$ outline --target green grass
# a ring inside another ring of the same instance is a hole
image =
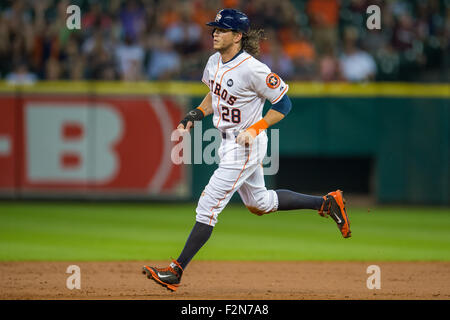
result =
[[[208,243],[196,256],[196,260],[332,260],[381,261],[450,261],[450,209],[426,207],[380,207],[371,209],[353,208],[349,209],[353,238],[343,240],[333,220],[321,218],[315,211],[309,210],[290,212],[278,212],[260,217],[251,214],[241,205],[229,205],[219,216],[219,221]],[[195,221],[195,204],[118,204],[104,203],[94,204],[86,203],[0,202],[0,261],[97,261],[120,260],[167,260],[178,256]]]

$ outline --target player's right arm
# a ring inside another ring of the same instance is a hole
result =
[[[267,99],[272,103],[272,107],[262,119],[252,125],[244,131],[239,134],[236,140],[237,143],[243,145],[250,145],[259,133],[282,120],[289,112],[292,106],[292,104],[286,93],[287,93],[289,86],[276,74],[271,72],[271,71],[265,64],[261,63],[255,59],[249,73],[249,81],[253,90],[259,95]]]
[[[208,93],[198,107],[190,111],[180,123],[177,127],[177,129],[181,129],[190,130],[190,129],[193,125],[194,121],[201,121],[204,117],[209,115],[213,113],[211,92],[208,92]]]
[[[272,107],[261,120],[255,123],[246,130],[240,133],[236,140],[237,144],[246,145],[251,144],[254,138],[262,131],[277,123],[283,119],[289,112],[291,110],[292,104],[288,96],[285,94],[280,100],[280,101],[272,105]]]

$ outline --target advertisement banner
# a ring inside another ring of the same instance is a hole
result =
[[[189,181],[185,166],[178,166],[172,163],[170,156],[173,143],[169,137],[183,115],[184,110],[181,101],[156,95],[133,97],[99,97],[44,95],[28,95],[16,102],[1,97],[0,122],[0,154],[1,168],[0,189],[19,188],[22,194],[82,195],[95,197],[112,196],[122,198],[146,197],[189,198]],[[18,153],[13,152],[17,147]]]
[[[17,127],[18,123],[16,103],[17,103],[16,98],[6,96],[1,98],[0,99],[0,189],[4,193],[13,193],[16,187],[17,171],[17,165],[19,162],[16,145],[18,128]]]

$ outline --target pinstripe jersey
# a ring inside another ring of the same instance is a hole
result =
[[[269,67],[244,51],[240,51],[234,58],[224,64],[219,52],[212,55],[209,59],[204,70],[202,81],[209,87],[212,94],[213,122],[214,126],[222,132],[230,130],[234,132],[238,132],[246,129],[256,122],[262,119],[262,113],[265,101],[268,100],[273,104],[279,101],[286,93],[289,87],[277,74],[271,72]]]

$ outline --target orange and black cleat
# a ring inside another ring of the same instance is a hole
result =
[[[329,193],[324,197],[324,201],[318,213],[323,217],[331,216],[336,223],[344,238],[348,238],[351,237],[350,222],[346,211],[345,204],[345,199],[343,198],[343,194],[341,190],[337,190]]]
[[[166,268],[160,268],[145,266],[142,269],[142,273],[147,275],[147,278],[155,281],[155,282],[171,291],[176,291],[179,285],[183,271],[183,270],[179,263],[174,259],[173,262]]]

